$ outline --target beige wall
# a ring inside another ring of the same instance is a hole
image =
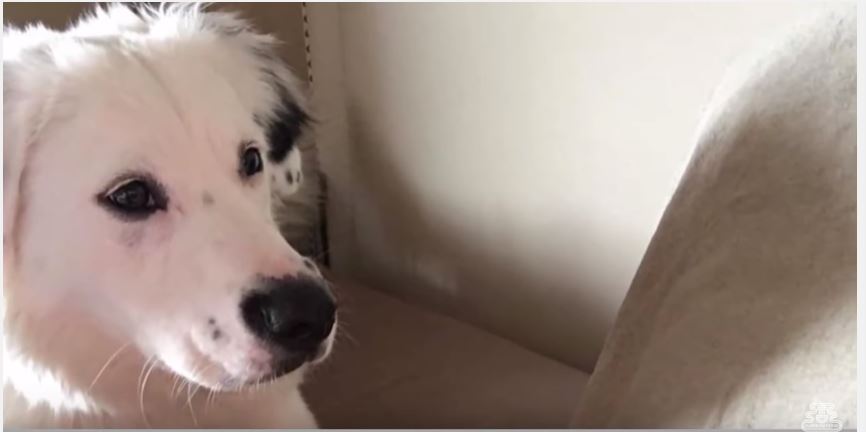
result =
[[[319,138],[325,169],[331,177],[331,245],[336,268],[402,297],[433,306],[587,371],[591,369],[642,255],[691,151],[692,137],[702,108],[732,57],[816,6],[800,3],[687,4],[313,4],[310,8],[314,70],[318,75],[312,90],[325,130]]]

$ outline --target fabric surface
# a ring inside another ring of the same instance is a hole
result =
[[[340,325],[334,350],[325,363],[314,369],[303,388],[304,394],[321,427],[332,428],[559,428],[567,426],[579,397],[579,389],[585,385],[588,375],[477,328],[404,302],[377,291],[346,283],[336,283],[335,288],[339,304]]]
[[[833,403],[836,417],[848,429],[856,426],[856,16],[853,4],[801,25],[790,35],[734,68],[713,99],[699,132],[697,149],[647,251],[585,391],[574,424],[579,427],[801,428],[812,402]],[[811,408],[831,414],[827,405]]]

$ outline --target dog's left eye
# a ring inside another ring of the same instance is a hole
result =
[[[133,220],[141,220],[158,211],[166,208],[167,200],[161,187],[151,180],[135,178],[126,181],[106,192],[99,200],[102,205],[122,217]]]
[[[243,151],[241,158],[241,172],[244,177],[250,177],[262,171],[263,167],[263,163],[260,152],[256,147],[250,147]]]

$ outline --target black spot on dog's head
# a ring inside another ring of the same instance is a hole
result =
[[[279,79],[274,72],[269,70],[264,72],[267,80],[276,93],[278,101],[268,121],[264,121],[261,115],[253,117],[257,123],[266,128],[266,136],[270,147],[267,156],[270,161],[276,163],[282,162],[294,147],[304,128],[310,121],[309,115],[295,102],[287,88]]]
[[[287,171],[285,177],[287,182],[291,185],[294,183],[294,179],[293,174],[291,171]]]

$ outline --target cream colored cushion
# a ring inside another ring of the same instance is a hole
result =
[[[370,289],[338,282],[335,288],[339,299],[341,328],[332,356],[312,374],[304,388],[304,393],[321,426],[341,428],[404,428],[525,427],[542,428],[567,426],[587,376],[582,372],[525,349],[513,343],[453,319],[430,312]]]
[[[579,427],[643,427],[800,428],[812,402],[832,403],[845,428],[856,426],[856,26],[854,6],[799,28],[796,34],[733,73],[715,97],[699,137],[699,145],[677,191],[669,205],[634,280],[583,397],[575,423]]]

